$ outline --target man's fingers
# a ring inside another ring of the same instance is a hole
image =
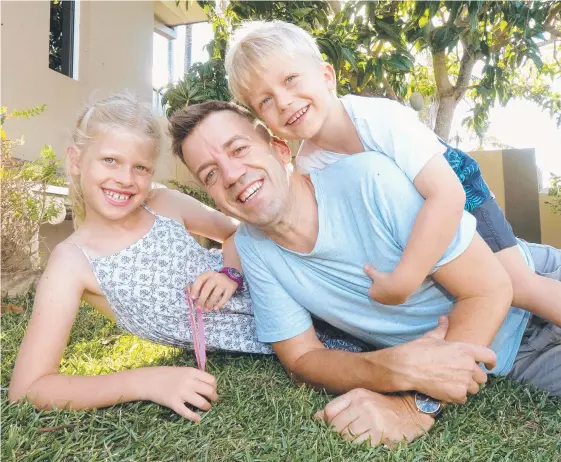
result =
[[[325,419],[325,413],[323,409],[322,409],[318,411],[313,415],[314,420],[320,421],[324,421]]]
[[[356,407],[358,406],[349,406],[340,412],[330,420],[331,425],[336,431],[344,436],[347,432],[348,427],[360,417],[361,410]],[[355,435],[349,439],[353,439]]]
[[[208,271],[198,276],[190,288],[190,293],[192,298],[194,299],[199,298],[201,289],[212,273],[211,271]]]
[[[178,402],[171,406],[171,409],[178,414],[187,419],[195,422],[199,422],[201,419],[200,415],[192,411],[185,406],[183,402],[179,401]]]
[[[474,381],[481,385],[486,383],[487,381],[487,375],[480,366],[474,363],[474,369],[472,375]]]
[[[327,404],[322,412],[323,412],[323,420],[329,423],[341,412],[345,409],[350,406],[351,402],[351,398],[347,395],[350,393],[346,393],[336,398]]]
[[[423,337],[427,338],[431,338],[439,340],[444,340],[447,333],[449,322],[447,316],[440,316],[438,320],[438,324],[436,328],[426,333]]]
[[[493,369],[496,365],[496,354],[489,348],[479,345],[464,343],[463,348],[464,352],[472,356],[475,362],[480,363],[484,363],[488,370]]]
[[[472,380],[469,386],[468,385],[468,390],[467,390],[469,394],[474,395],[478,393],[480,389],[479,384],[473,380]]]

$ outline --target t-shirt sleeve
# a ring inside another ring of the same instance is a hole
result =
[[[241,261],[244,274],[248,284],[252,301],[258,339],[262,342],[272,343],[289,339],[302,333],[312,326],[312,321],[310,313],[288,294],[269,267],[260,255],[269,253],[265,250],[257,251],[252,242],[252,237],[246,234],[240,228],[235,237],[235,241]],[[273,248],[269,254],[274,262],[276,255]]]
[[[374,198],[373,205],[382,219],[396,243],[401,249],[405,249],[418,214],[425,202],[414,186],[397,166],[382,155],[374,153],[366,153],[365,156],[376,156],[376,158],[364,163],[362,181],[367,183],[370,197]],[[431,274],[463,253],[468,247],[472,241],[476,230],[476,219],[468,212],[464,211],[458,228],[450,245],[432,270]]]
[[[387,99],[359,97],[353,96],[345,104],[350,105],[355,125],[366,151],[377,151],[393,159],[400,168],[412,182],[417,175],[434,155],[445,153],[446,148],[439,140],[435,133],[418,120],[417,114],[411,109],[406,107],[395,101]]]

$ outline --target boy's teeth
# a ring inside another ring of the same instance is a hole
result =
[[[289,125],[293,124],[296,120],[298,120],[301,116],[307,112],[308,108],[308,106],[306,106],[306,107],[297,112],[288,122]]]

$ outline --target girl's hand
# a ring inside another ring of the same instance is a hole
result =
[[[206,311],[221,309],[232,296],[238,288],[238,284],[234,281],[224,274],[213,271],[208,271],[198,276],[190,289],[191,298],[196,305]]]
[[[144,391],[140,393],[142,399],[146,399],[171,409],[188,420],[196,422],[201,421],[201,416],[188,408],[184,403],[188,403],[202,410],[207,411],[211,409],[211,403],[216,401],[218,397],[216,390],[216,381],[215,377],[203,371],[190,367],[173,367],[159,366],[145,369],[147,375],[141,384]]]

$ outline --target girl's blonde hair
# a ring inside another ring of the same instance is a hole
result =
[[[324,62],[322,55],[313,37],[307,32],[296,25],[278,20],[271,21],[246,21],[232,34],[229,40],[225,60],[225,66],[228,77],[228,86],[233,97],[240,103],[250,107],[244,96],[250,89],[250,79],[261,73],[265,67],[265,63],[269,58],[278,59],[282,57],[294,59],[297,55],[316,62],[320,64]]]
[[[129,92],[116,94],[87,106],[82,110],[72,133],[72,141],[82,156],[92,141],[97,137],[102,136],[111,130],[128,130],[138,132],[154,142],[154,158],[159,155],[161,136],[160,125],[153,112],[150,104],[139,102],[135,95]],[[86,212],[85,203],[80,184],[80,175],[72,175],[68,167],[70,179],[69,196],[71,200],[74,225],[76,229],[84,221]]]

